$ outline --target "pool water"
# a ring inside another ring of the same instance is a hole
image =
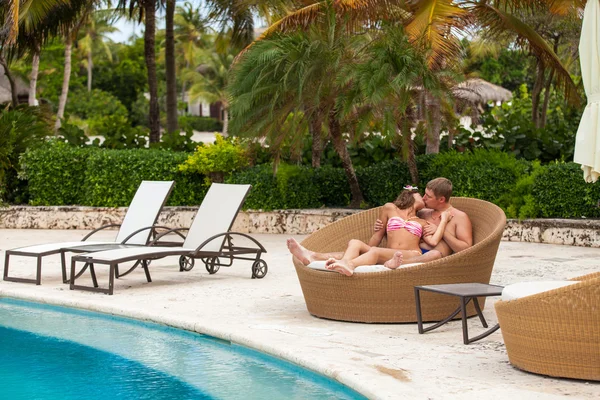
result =
[[[330,379],[295,365],[248,348],[202,335],[154,324],[101,314],[4,298],[0,298],[0,398],[9,399],[155,399],[365,399],[362,395]]]

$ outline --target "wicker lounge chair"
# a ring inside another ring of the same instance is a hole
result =
[[[179,256],[180,271],[188,271],[193,268],[195,259],[201,259],[210,275],[216,273],[221,266],[228,267],[232,265],[234,259],[252,260],[252,278],[263,278],[268,270],[267,264],[260,256],[267,251],[258,241],[243,233],[229,232],[250,189],[251,185],[217,184],[213,183],[202,202],[189,229],[183,228],[172,229],[162,233],[147,246],[126,247],[118,249],[88,253],[72,257],[70,289],[78,289],[113,294],[115,273],[119,264],[130,261],[135,261],[134,266],[121,276],[129,273],[139,265],[144,269],[147,281],[152,282],[148,267],[151,260],[172,256]],[[109,279],[108,288],[98,288],[94,267],[98,264],[109,266]],[[181,231],[188,231],[185,241],[178,247],[160,245],[160,240],[165,236],[172,233],[181,235]],[[76,279],[89,267],[92,277],[93,287],[76,284]],[[253,247],[234,246],[233,241],[234,237],[247,239]],[[77,261],[85,263],[82,270],[75,274]],[[255,255],[250,258],[245,256],[250,254]],[[228,263],[221,262],[228,259]]]
[[[3,280],[8,281],[41,284],[41,277],[42,257],[61,253],[62,275],[63,283],[67,283],[64,249],[71,247],[86,248],[101,245],[107,247],[116,246],[126,240],[131,245],[145,245],[153,232],[154,225],[174,185],[174,181],[142,181],[135,194],[124,218],[122,224],[113,224],[105,225],[94,230],[77,242],[64,242],[43,244],[19,248],[6,251]],[[36,257],[37,261],[36,279],[9,276],[9,266],[10,256]],[[88,239],[98,232],[111,227],[120,227],[115,239],[111,242],[101,242]]]
[[[600,381],[600,272],[572,279],[580,282],[572,285],[508,301],[498,301],[495,305],[496,311],[510,362],[517,368],[534,373],[560,377]]]
[[[492,203],[470,198],[451,198],[451,204],[469,215],[473,228],[474,245],[470,248],[439,260],[410,267],[381,272],[357,273],[350,277],[335,273],[315,270],[304,266],[297,258],[293,260],[309,312],[314,316],[337,320],[374,323],[417,322],[414,292],[414,286],[421,285],[470,282],[489,283],[492,270],[506,220],[504,212]],[[368,240],[372,236],[374,222],[379,217],[379,207],[347,217],[313,233],[302,242],[303,246],[316,252],[336,252],[345,249],[350,239]],[[422,302],[423,321],[439,321],[451,314],[459,306],[455,298],[432,293],[423,293]],[[469,316],[477,314],[474,307],[470,305]],[[479,299],[483,309],[485,299]]]

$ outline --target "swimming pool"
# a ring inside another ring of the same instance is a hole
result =
[[[12,399],[164,399],[365,399],[362,395],[330,379],[290,363],[242,346],[206,336],[150,323],[85,311],[4,298],[0,298],[0,398]]]

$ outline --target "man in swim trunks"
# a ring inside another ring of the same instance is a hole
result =
[[[453,207],[449,204],[449,200],[452,194],[452,184],[450,180],[441,177],[428,181],[423,199],[427,208],[419,211],[417,215],[428,223],[424,230],[423,236],[434,233],[441,220],[441,215],[444,211],[448,211],[452,216],[445,229],[442,241],[436,246],[432,248],[425,243],[421,242],[420,246],[423,251],[422,255],[410,260],[411,263],[422,263],[432,261],[447,256],[451,254],[468,248],[473,245],[472,228],[471,222],[467,214]],[[383,222],[378,219],[375,225],[375,230],[377,231],[383,228]]]

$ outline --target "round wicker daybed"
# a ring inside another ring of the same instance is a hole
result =
[[[474,245],[470,248],[439,260],[410,267],[381,272],[357,273],[350,277],[335,273],[307,268],[295,256],[293,260],[308,310],[314,316],[336,320],[372,323],[389,323],[416,322],[416,309],[414,295],[414,286],[422,285],[472,282],[489,283],[497,251],[506,221],[504,211],[490,202],[469,198],[451,198],[451,204],[469,215],[473,228]],[[311,250],[318,252],[332,252],[343,251],[351,239],[369,240],[373,232],[373,226],[380,213],[378,207],[339,220],[309,235],[301,244]],[[451,314],[458,306],[457,298],[422,291],[421,298],[423,321],[439,321]],[[475,308],[469,304],[469,315],[475,315]],[[479,299],[482,309],[485,299]]]
[[[539,374],[560,377],[600,381],[600,272],[571,279],[580,283],[509,301],[499,301],[494,305],[510,362],[520,369]]]

